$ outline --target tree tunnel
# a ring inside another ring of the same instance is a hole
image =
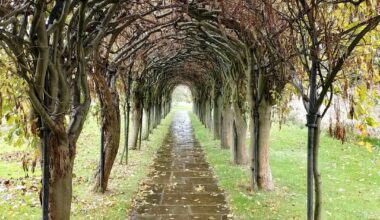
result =
[[[192,104],[192,100],[193,100],[190,88],[189,89],[188,85],[187,85],[182,84],[178,85],[174,88],[172,93],[171,96],[172,104],[178,103],[181,104],[181,103],[186,104]]]
[[[16,63],[15,74],[27,83],[36,126],[42,128],[40,138],[44,140],[44,179],[51,179],[44,182],[44,218],[69,219],[72,190],[72,176],[76,145],[92,101],[100,103],[101,133],[102,138],[99,165],[95,172],[95,191],[104,192],[107,188],[112,168],[119,150],[121,136],[127,140],[123,147],[124,155],[128,160],[128,150],[141,150],[141,141],[149,138],[149,134],[171,110],[172,92],[179,85],[185,85],[190,88],[193,100],[193,110],[205,127],[211,129],[215,139],[220,139],[222,148],[230,149],[232,163],[239,165],[251,165],[251,189],[275,190],[269,162],[269,143],[272,109],[281,98],[286,84],[292,84],[304,101],[308,117],[309,135],[308,150],[308,219],[313,211],[313,183],[316,190],[316,219],[320,210],[320,178],[317,165],[319,120],[324,114],[321,108],[327,97],[333,95],[333,83],[344,62],[367,32],[373,30],[380,21],[379,15],[359,23],[360,33],[351,34],[357,29],[350,27],[344,35],[355,37],[349,39],[331,40],[348,46],[336,46],[336,55],[325,55],[319,48],[325,39],[325,31],[318,22],[324,22],[317,9],[326,10],[319,5],[330,4],[326,1],[300,1],[286,2],[287,8],[279,3],[263,1],[230,1],[180,0],[104,1],[98,0],[76,1],[6,1],[0,8],[0,33],[1,47]],[[326,56],[330,58],[329,64],[325,65]],[[248,147],[245,140],[248,136],[250,140]],[[126,130],[120,129],[122,122]]]

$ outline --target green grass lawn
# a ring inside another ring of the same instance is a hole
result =
[[[270,142],[270,161],[276,188],[275,192],[249,192],[249,170],[247,166],[235,166],[230,163],[230,151],[220,149],[220,141],[212,140],[212,133],[204,127],[194,114],[190,113],[196,137],[200,142],[207,155],[208,160],[214,168],[215,173],[219,180],[219,185],[227,192],[232,210],[237,219],[305,219],[306,215],[306,144],[307,132],[305,128],[294,125],[285,125],[280,131],[277,126],[273,126]],[[380,146],[377,145],[371,154],[364,148],[352,143],[341,144],[340,142],[322,134],[321,139],[320,164],[322,177],[323,197],[323,219],[340,219],[344,220],[353,219],[380,219]]]
[[[25,174],[22,168],[21,158],[23,154],[28,153],[33,154],[32,149],[28,149],[27,147],[12,147],[0,140],[0,219],[39,219],[36,217],[40,216],[39,209],[40,205],[39,198],[39,191],[41,173],[38,165],[35,173],[29,172],[29,177],[25,178]]]
[[[87,120],[83,132],[78,141],[78,145],[74,168],[73,190],[72,219],[127,219],[128,213],[133,195],[137,191],[140,180],[148,174],[150,165],[157,149],[160,147],[169,129],[173,114],[174,113],[170,113],[153,132],[150,136],[150,140],[143,142],[141,151],[130,151],[128,165],[119,165],[124,140],[121,141],[118,157],[113,168],[109,185],[109,190],[104,194],[100,194],[92,192],[93,180],[93,175],[99,159],[99,144],[100,140],[99,131],[99,127],[95,119]],[[41,219],[41,209],[38,196],[40,185],[41,174],[39,169],[31,176],[25,179],[21,164],[19,154],[24,151],[29,151],[32,149],[24,149],[14,148],[5,144],[0,139],[0,181],[0,219],[15,219],[19,220],[24,219]],[[6,186],[3,182],[9,180],[10,184]],[[2,158],[10,158],[6,161]]]

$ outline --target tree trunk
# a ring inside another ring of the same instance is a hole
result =
[[[158,125],[162,124],[161,123],[162,117],[162,102],[160,102],[158,108]]]
[[[211,130],[213,130],[213,108],[211,100],[209,100],[208,103],[209,108],[208,111],[208,128]]]
[[[143,118],[142,131],[142,138],[143,140],[147,140],[149,135],[149,130],[148,126],[149,112],[147,108],[144,108],[143,111],[142,120]]]
[[[208,123],[208,128],[212,133],[213,131],[213,109],[211,106],[209,110]]]
[[[319,148],[320,136],[321,128],[320,130],[321,117],[319,117],[318,116],[315,130],[314,141],[314,147],[313,151],[314,151],[314,170],[315,198],[315,205],[314,216],[314,220],[319,220],[323,217],[321,217],[322,209],[322,184],[320,172],[319,167],[319,157]]]
[[[154,116],[153,111],[153,107],[151,106],[148,111],[149,112],[148,123],[148,131],[150,134],[153,129],[153,122]]]
[[[101,181],[99,171],[96,173],[95,178],[96,182],[94,187],[94,191],[103,192],[107,189],[109,177],[115,160],[116,158],[120,142],[120,115],[116,109],[113,111],[105,107],[105,112],[102,119],[102,126],[104,134],[104,140],[103,138],[104,144],[104,172],[102,176],[103,178]]]
[[[149,140],[149,136],[151,131],[151,123],[152,125],[151,120],[151,107],[149,107],[147,111],[147,140]]]
[[[314,216],[313,211],[314,201],[313,197],[314,197],[313,193],[314,167],[314,149],[315,133],[315,129],[316,117],[315,113],[309,113],[307,116],[308,135],[307,154],[307,211],[307,218],[308,220],[312,220]]]
[[[138,146],[138,140],[140,128],[140,124],[141,110],[140,103],[135,103],[134,106],[132,118],[132,122],[133,126],[131,138],[130,142],[131,144],[131,148],[132,150],[136,150]]]
[[[143,103],[141,107],[140,118],[139,126],[140,128],[139,133],[138,150],[141,150],[142,141],[143,129],[143,108],[144,110]]]
[[[202,122],[205,128],[207,128],[206,122],[207,120],[207,109],[206,102],[204,101],[202,101],[202,107],[201,111],[202,117]]]
[[[129,133],[129,125],[130,107],[129,102],[128,100],[123,108],[124,130],[124,149],[121,158],[120,163],[121,165],[124,157],[125,154],[125,158],[126,166],[128,163],[128,151]]]
[[[193,112],[194,112],[196,116],[198,116],[199,119],[198,103],[199,102],[194,100],[193,104],[192,108],[193,106]]]
[[[74,141],[70,141],[72,144],[69,143],[69,139],[67,136],[63,137],[60,135],[56,135],[51,133],[49,138],[50,158],[50,170],[49,193],[49,219],[59,219],[66,220],[70,219],[70,214],[72,195],[72,180],[73,166],[75,154],[75,146]]]
[[[221,94],[219,93],[217,93],[215,98],[214,101],[213,121],[213,127],[214,135],[214,139],[220,139],[221,137],[221,125],[222,109],[222,104],[223,100]]]
[[[94,191],[100,192],[104,192],[107,188],[109,177],[119,148],[121,127],[120,121],[119,97],[116,90],[114,77],[107,78],[107,82],[103,77],[97,77],[97,93],[99,97],[101,110],[101,123],[103,134],[103,142],[104,152],[103,150],[104,162],[103,160],[104,169],[102,175],[99,174],[102,170],[99,165],[97,173],[95,175],[95,181]]]
[[[169,111],[169,107],[168,103],[170,102],[166,101],[164,103],[164,112],[163,116],[164,114],[163,118],[165,118]]]
[[[221,141],[221,145],[223,149],[231,149],[232,147],[233,142],[232,131],[233,113],[232,109],[231,104],[228,103],[224,108],[223,111],[221,118],[222,118],[222,122],[221,135],[222,133]]]
[[[205,124],[208,129],[212,130],[212,109],[211,102],[210,100],[206,100],[206,109],[205,107],[206,115],[206,119]]]
[[[270,191],[274,190],[274,186],[269,160],[269,143],[271,124],[271,114],[272,106],[263,99],[259,106],[259,142],[258,153],[259,161],[258,159],[259,164],[258,171],[258,187],[261,189]]]
[[[241,111],[237,106],[235,103],[234,110],[233,133],[233,140],[232,157],[233,163],[241,165],[246,163],[247,158],[246,153],[246,135],[247,125],[243,115],[240,113]]]
[[[160,121],[160,104],[157,104],[156,109],[156,127],[159,125]]]
[[[157,126],[157,105],[155,104],[153,105],[152,116],[153,116],[152,119],[152,125],[153,123],[152,127],[154,130]]]
[[[196,113],[199,118],[200,118],[200,103],[201,102],[197,101],[196,106]]]
[[[199,104],[199,118],[203,125],[205,124],[204,121],[205,123],[204,112],[204,101],[201,100]]]
[[[256,134],[256,130],[259,130],[259,118],[258,107],[256,110],[256,107],[250,101],[251,105],[251,110],[249,127],[250,137],[250,156],[251,162],[250,166],[251,170],[251,189],[253,190],[257,190],[258,188],[258,166],[259,168],[258,162],[259,164],[258,157],[258,137],[259,137],[257,132]]]

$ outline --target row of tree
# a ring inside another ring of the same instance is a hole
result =
[[[69,219],[72,194],[72,175],[77,141],[90,108],[91,98],[96,95],[100,105],[101,133],[101,155],[96,177],[95,191],[105,192],[120,143],[122,111],[126,129],[124,134],[132,149],[141,148],[139,144],[170,110],[171,94],[179,83],[190,87],[194,101],[194,110],[206,127],[212,129],[216,138],[221,140],[223,147],[231,149],[232,161],[237,164],[251,163],[252,174],[251,189],[274,190],[274,185],[269,163],[269,140],[272,108],[285,98],[287,92],[298,94],[303,99],[307,115],[308,137],[308,219],[321,219],[321,182],[318,167],[318,148],[321,119],[330,105],[336,87],[347,93],[357,84],[369,81],[368,89],[379,81],[378,70],[372,67],[364,73],[356,67],[374,65],[374,50],[365,46],[378,43],[379,4],[371,1],[345,1],[303,0],[274,2],[242,0],[222,1],[200,0],[155,0],[125,1],[103,0],[59,0],[48,2],[41,0],[4,0],[0,7],[0,43],[2,54],[13,66],[8,64],[9,75],[21,81],[32,107],[29,122],[43,142],[44,186],[43,197],[47,205],[43,216],[53,219]],[[133,133],[129,135],[129,114],[132,107]],[[248,131],[250,135],[249,148],[244,145]],[[358,59],[361,54],[367,54],[367,59]],[[124,146],[124,154],[128,156],[128,146]],[[286,85],[293,85],[292,89],[285,90]],[[346,62],[355,60],[355,65]]]

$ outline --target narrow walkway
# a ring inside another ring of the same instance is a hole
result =
[[[204,154],[199,144],[194,137],[190,119],[187,112],[183,111],[176,112],[170,131],[163,145],[157,153],[152,170],[145,182],[141,185],[133,204],[131,220],[136,220],[188,220],[192,219],[209,220],[219,220],[230,219],[228,216],[229,211],[226,204],[225,197],[221,189],[218,188],[217,183],[204,157]]]

